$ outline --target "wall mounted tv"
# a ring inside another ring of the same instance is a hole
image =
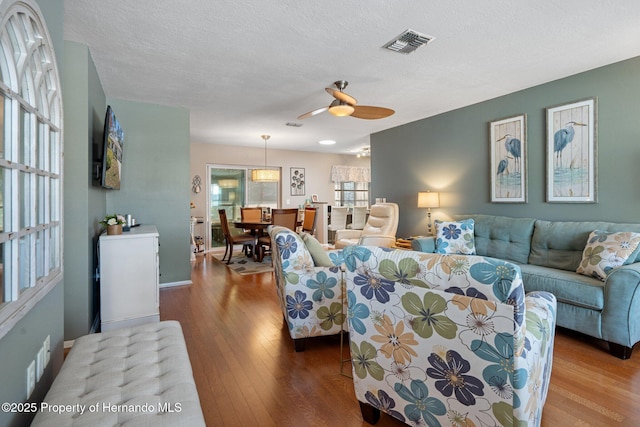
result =
[[[122,159],[124,144],[124,133],[111,107],[108,105],[105,120],[103,139],[103,151],[101,181],[101,186],[105,188],[119,190],[120,188],[122,169]]]

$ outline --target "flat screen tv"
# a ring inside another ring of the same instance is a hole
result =
[[[108,105],[105,120],[103,139],[103,149],[102,166],[101,183],[102,187],[109,189],[120,190],[122,171],[122,160],[124,144],[124,133],[111,107]]]

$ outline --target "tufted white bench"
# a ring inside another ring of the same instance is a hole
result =
[[[43,402],[31,426],[172,426],[205,426],[204,420],[180,323],[173,321],[164,321],[84,336],[76,340]]]

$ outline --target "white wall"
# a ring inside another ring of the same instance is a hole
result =
[[[283,208],[297,207],[314,194],[319,195],[319,201],[325,201],[332,204],[334,195],[330,174],[332,165],[348,165],[366,167],[370,167],[370,158],[358,158],[354,155],[315,153],[302,151],[268,149],[268,166],[282,168],[282,183],[281,196]],[[239,147],[226,145],[217,145],[202,143],[191,143],[191,180],[196,174],[202,178],[202,191],[198,194],[191,192],[191,200],[197,207],[190,212],[192,216],[204,217],[206,213],[206,164],[264,166],[264,148]],[[290,196],[290,167],[305,168],[306,179],[306,192],[304,196]]]

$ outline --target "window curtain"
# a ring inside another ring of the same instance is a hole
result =
[[[334,182],[371,182],[370,172],[370,168],[364,167],[347,166],[343,166],[333,165],[331,172],[331,180]]]

